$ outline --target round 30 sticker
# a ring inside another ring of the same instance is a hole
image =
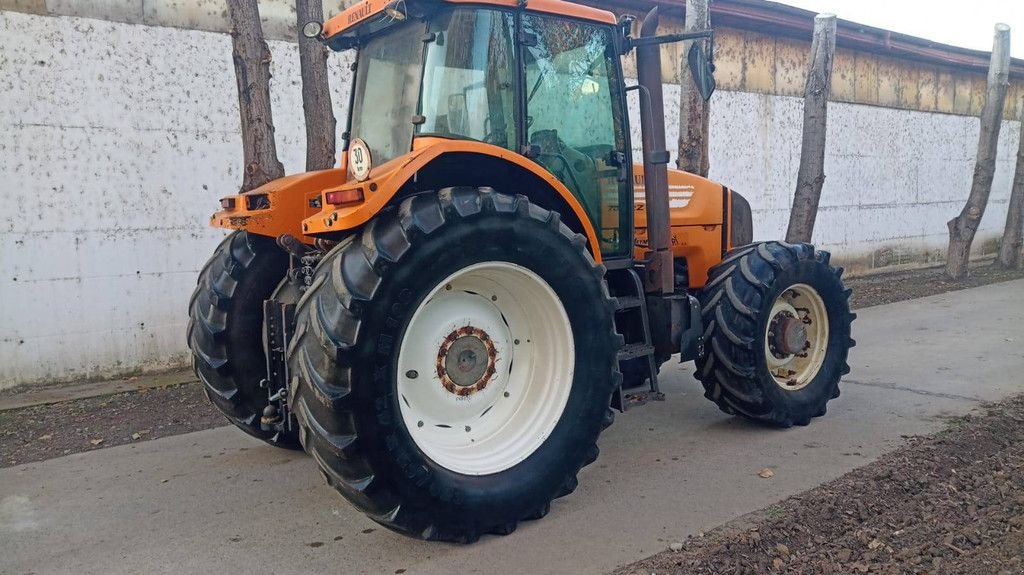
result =
[[[350,142],[348,152],[348,164],[350,172],[357,181],[363,181],[368,178],[372,165],[371,154],[370,150],[366,143],[360,138],[356,138]]]

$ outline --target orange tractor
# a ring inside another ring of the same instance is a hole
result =
[[[337,168],[286,177],[224,200],[210,223],[232,230],[202,271],[190,307],[188,338],[196,370],[213,402],[239,428],[269,443],[308,451],[333,487],[377,522],[402,533],[426,539],[472,541],[486,533],[509,534],[520,521],[545,516],[552,500],[576,489],[578,470],[598,458],[597,436],[639,394],[659,394],[658,367],[672,356],[694,361],[707,397],[724,411],[777,426],[805,425],[837,395],[851,341],[848,293],[825,251],[778,242],[752,243],[751,208],[739,194],[716,182],[667,168],[659,48],[664,42],[713,37],[711,32],[657,36],[657,12],[650,12],[634,38],[632,18],[558,0],[365,0],[331,19],[303,29],[335,50],[356,52],[344,152]],[[711,64],[697,41],[687,57],[696,85],[706,99],[714,88]],[[626,94],[636,90],[639,97],[643,159],[634,166]],[[637,51],[637,83],[627,86],[621,59]]]

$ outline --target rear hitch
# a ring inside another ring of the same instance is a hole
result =
[[[263,345],[266,352],[266,376],[259,384],[268,393],[268,402],[260,418],[260,427],[265,431],[290,431],[295,424],[289,406],[290,390],[289,385],[290,377],[286,354],[290,340],[294,332],[296,304],[300,296],[312,283],[315,270],[324,254],[332,248],[334,243],[317,241],[315,247],[308,246],[293,236],[286,234],[277,237],[277,245],[290,255],[291,264],[287,276],[292,288],[277,292],[275,296],[283,299],[268,299],[263,302]]]
[[[288,383],[289,377],[286,356],[287,345],[294,327],[295,304],[281,302],[274,300],[265,300],[263,308],[264,314],[264,347],[266,354],[267,377],[261,381],[261,386],[268,392],[268,404],[264,409],[260,421],[261,428],[265,431],[290,431],[293,424],[288,403]]]

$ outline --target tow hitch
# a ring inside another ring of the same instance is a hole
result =
[[[288,384],[289,378],[286,357],[287,344],[294,328],[295,304],[281,302],[274,300],[265,300],[263,305],[264,317],[264,347],[266,351],[267,377],[261,381],[261,386],[268,392],[268,404],[264,409],[260,421],[261,428],[265,431],[289,431],[293,424],[288,405]]]

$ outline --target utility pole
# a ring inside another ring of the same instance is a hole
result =
[[[815,18],[809,65],[805,85],[803,130],[800,161],[796,188],[786,236],[786,242],[810,242],[816,218],[821,192],[825,178],[824,167],[827,121],[827,107],[830,94],[832,69],[836,40],[836,16],[829,14],[819,14]]]
[[[302,86],[302,93],[306,132],[306,171],[327,169],[334,166],[336,149],[336,121],[330,96],[327,64],[328,48],[316,38],[307,38],[302,32],[303,25],[310,22],[321,22],[323,18],[323,0],[296,0],[298,40]]]
[[[680,83],[681,88],[680,103],[680,119],[677,162],[677,168],[695,174],[706,177],[709,171],[708,146],[709,118],[709,102],[705,101],[696,88],[687,61],[687,56],[692,45],[696,42],[702,43],[707,54],[707,40],[700,39],[683,42],[682,49]],[[685,23],[684,27],[686,33],[710,29],[709,0],[686,0]]]
[[[969,256],[972,243],[986,208],[994,175],[998,140],[1007,89],[1010,55],[1010,27],[1001,23],[995,25],[993,47],[988,74],[986,95],[980,119],[978,150],[970,193],[966,204],[959,215],[947,222],[950,237],[949,242],[945,272],[950,279],[959,280],[965,278],[969,271]]]
[[[263,34],[257,0],[227,0],[228,13],[231,24],[233,59],[238,91],[244,163],[242,192],[248,191],[284,175],[284,167],[277,157],[270,97],[270,70],[271,54]]]
[[[995,263],[997,267],[1008,269],[1020,269],[1022,265],[1022,248],[1024,248],[1024,234],[1022,228],[1024,224],[1024,97],[1018,103],[1018,119],[1020,123],[1020,135],[1014,175],[1003,238]]]

